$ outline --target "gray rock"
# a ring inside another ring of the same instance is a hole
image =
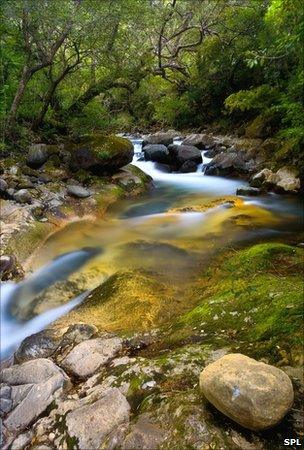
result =
[[[19,366],[14,366],[4,370],[2,374],[6,381],[14,385],[19,384],[27,384],[26,388],[27,392],[21,390],[19,394],[22,399],[4,421],[5,428],[14,433],[22,431],[27,427],[44,412],[54,399],[70,386],[69,379],[65,373],[51,361],[44,359],[38,359],[33,361],[29,361]],[[32,386],[27,386],[32,383]]]
[[[215,156],[211,162],[206,166],[205,173],[207,175],[215,175],[219,176],[234,175],[245,173],[248,173],[252,168],[245,160],[242,154],[234,151],[227,152],[222,152]]]
[[[28,361],[23,364],[19,365],[14,365],[10,367],[3,370],[0,377],[1,381],[10,385],[13,386],[43,382],[49,378],[55,375],[62,375],[65,373],[51,361],[47,359],[36,359],[38,360]]]
[[[8,185],[6,181],[4,179],[0,178],[0,193],[4,192],[8,189]]]
[[[144,136],[143,137],[143,147],[147,145],[156,144],[161,144],[167,146],[173,143],[173,139],[177,136],[177,132],[173,130],[172,131],[164,132],[159,132],[152,134]]]
[[[111,388],[104,392],[103,396],[94,403],[90,405],[86,405],[68,413],[66,417],[66,424],[68,431],[70,437],[75,437],[78,441],[78,448],[83,450],[100,448],[103,442],[112,431],[129,421],[130,409],[130,405],[126,399],[117,388]]]
[[[145,155],[145,159],[149,161],[152,161],[165,164],[170,164],[172,161],[169,152],[168,148],[164,145],[160,144],[150,144],[143,147],[143,151]]]
[[[30,193],[29,193],[27,189],[21,189],[14,193],[14,200],[20,203],[32,203],[32,197]]]
[[[300,179],[296,170],[287,167],[283,167],[276,172],[271,171],[271,170],[266,168],[255,174],[250,181],[250,185],[254,187],[272,188],[277,191],[281,193],[297,193],[300,188]]]
[[[183,165],[186,162],[192,161],[198,164],[202,163],[202,159],[201,150],[200,150],[194,146],[190,145],[179,145],[173,144],[168,147],[168,148],[171,155],[174,159],[179,167]]]
[[[102,338],[93,339],[85,341],[75,346],[72,350],[61,363],[61,366],[70,373],[79,378],[88,378],[98,371],[102,366],[106,364],[120,352],[122,348],[122,340],[115,337],[106,339]]]
[[[10,448],[10,450],[22,450],[31,442],[33,435],[32,431],[27,431],[27,432],[20,434],[13,442]]]
[[[81,323],[78,324],[74,324],[68,327],[68,329],[64,328],[60,329],[47,329],[28,337],[24,339],[15,353],[14,357],[16,362],[20,363],[37,358],[44,358],[52,356],[59,347],[61,355],[67,347],[74,346],[83,341],[91,338],[99,330],[93,325]]]
[[[78,185],[69,185],[68,184],[67,189],[68,194],[74,197],[81,198],[86,198],[90,196],[91,196],[91,192],[83,187]]]
[[[262,191],[258,188],[247,186],[242,186],[238,188],[236,192],[237,195],[246,196],[257,196],[261,195]]]
[[[5,398],[0,398],[0,412],[4,414],[7,414],[12,408],[13,403],[11,399]]]
[[[193,161],[189,160],[191,161],[187,161],[180,167],[179,172],[182,173],[191,173],[196,172],[197,168],[197,164]]]
[[[130,432],[127,436],[123,444],[122,448],[123,450],[136,449],[154,449],[158,448],[163,443],[165,439],[167,434],[165,430],[160,428],[159,426],[153,423],[148,414],[142,414],[139,418],[135,425],[133,425]]]
[[[9,385],[3,385],[2,387],[1,385],[0,392],[0,398],[5,398],[7,399],[11,397],[11,393],[12,389]]]
[[[205,396],[216,408],[236,422],[243,426],[252,430],[262,430],[273,426],[280,422],[292,406],[294,397],[292,384],[290,378],[281,370],[275,367],[255,360],[241,354],[230,354],[224,356],[208,366],[201,372],[200,379],[200,388]]]
[[[182,145],[190,145],[195,146],[201,149],[210,148],[215,146],[217,142],[217,141],[212,135],[204,134],[192,134],[188,136],[183,140]]]

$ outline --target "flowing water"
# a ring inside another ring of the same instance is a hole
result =
[[[204,165],[210,161],[202,152],[203,162],[193,174],[167,173],[156,163],[145,161],[141,149],[143,141],[134,139],[134,158],[132,163],[153,178],[153,189],[138,197],[117,202],[103,219],[73,222],[57,233],[52,235],[31,260],[30,269],[34,274],[18,285],[12,283],[2,284],[1,315],[1,346],[2,356],[6,356],[27,336],[39,331],[53,321],[69,312],[85,298],[87,291],[99,285],[115,272],[129,270],[145,270],[155,273],[160,283],[179,287],[183,299],[183,290],[194,282],[213,255],[227,247],[235,247],[264,240],[288,238],[295,232],[301,229],[301,223],[299,202],[296,197],[267,194],[256,199],[235,196],[236,188],[247,183],[239,180],[204,175]],[[43,291],[45,292],[25,320],[16,319],[22,304],[30,304]],[[82,294],[75,296],[73,290],[64,285],[64,290],[60,289],[60,283],[68,277]],[[181,311],[188,306],[182,303]],[[57,286],[51,287],[56,282]]]

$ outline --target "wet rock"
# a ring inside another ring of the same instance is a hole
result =
[[[250,185],[253,187],[260,187],[263,185],[269,184],[270,186],[274,185],[276,180],[275,175],[270,169],[265,168],[253,176],[250,181]]]
[[[201,151],[197,148],[195,146],[189,145],[177,145],[173,144],[168,147],[170,153],[176,162],[179,167],[183,165],[186,162],[190,161],[194,162],[198,164],[202,163],[202,158]]]
[[[103,442],[112,431],[129,421],[130,409],[130,405],[126,399],[117,388],[111,388],[104,392],[102,398],[90,405],[86,405],[68,413],[66,417],[66,424],[69,436],[78,440],[78,448],[83,450],[100,448]]]
[[[0,398],[10,399],[9,398],[11,397],[11,392],[12,390],[10,386],[8,385],[2,385],[0,389]]]
[[[22,269],[18,263],[16,257],[13,255],[3,255],[1,256],[0,257],[0,279],[4,281],[8,280],[12,278],[22,278],[23,274],[23,270]]]
[[[262,430],[273,426],[280,422],[292,406],[294,396],[292,384],[288,376],[281,370],[273,366],[263,363],[257,361],[241,354],[231,354],[223,357],[208,366],[201,372],[200,379],[200,388],[205,396],[216,408],[239,424],[252,430]]]
[[[222,152],[215,156],[211,162],[206,165],[205,174],[208,175],[224,176],[231,175],[235,175],[244,173],[248,172],[250,168],[244,158],[243,155],[234,151],[229,152]]]
[[[158,144],[151,144],[144,147],[143,146],[143,151],[145,155],[145,159],[149,161],[152,161],[165,164],[169,164],[172,163],[172,159],[169,152],[168,148],[164,145]]]
[[[28,337],[24,339],[15,353],[14,358],[15,362],[20,363],[33,359],[51,357],[59,347],[62,354],[66,349],[74,346],[85,340],[89,339],[97,333],[98,329],[93,325],[81,323],[79,324],[73,324],[67,328],[59,329],[47,329]]]
[[[90,196],[91,196],[91,192],[81,186],[77,185],[69,185],[68,184],[67,189],[68,194],[74,197],[81,198],[86,198]]]
[[[237,195],[246,196],[257,196],[261,195],[262,191],[258,188],[247,186],[242,186],[238,188],[236,192]]]
[[[44,164],[45,164],[50,157],[51,156],[55,153],[59,151],[59,149],[57,146],[44,144],[40,143],[42,144],[33,144],[29,149],[26,161],[26,164],[31,168],[35,169],[39,168]]]
[[[70,166],[73,171],[77,171],[82,169],[87,170],[96,175],[110,175],[118,171],[122,167],[130,163],[133,158],[133,144],[127,139],[115,136],[92,135],[83,139],[82,143],[70,145],[69,149],[71,156]]]
[[[179,172],[182,173],[189,173],[196,172],[197,168],[197,164],[193,161],[189,160],[191,161],[187,161],[180,167]]]
[[[32,199],[33,200],[31,195],[27,189],[21,189],[14,193],[14,200],[20,203],[32,203]]]
[[[82,342],[76,346],[72,350],[61,363],[61,366],[70,373],[79,378],[88,378],[98,371],[102,366],[106,364],[120,352],[122,348],[122,340],[118,338],[110,338],[108,339],[98,338]]]
[[[19,402],[14,401],[15,407],[6,418],[4,422],[5,427],[11,432],[20,432],[30,425],[34,420],[42,414],[55,398],[70,386],[68,377],[64,372],[51,361],[46,359],[37,359],[37,360],[26,362],[21,365],[11,367],[3,370],[1,376],[2,380],[17,388],[25,384],[25,390],[19,392]],[[12,398],[17,395],[12,393]]]
[[[171,132],[170,130],[167,132],[159,132],[152,134],[144,136],[143,137],[143,147],[148,145],[155,144],[161,144],[167,146],[173,143],[173,139],[177,136],[177,132],[173,130]]]

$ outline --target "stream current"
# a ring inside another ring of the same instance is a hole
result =
[[[166,173],[156,163],[144,160],[141,139],[133,139],[134,149],[133,164],[153,178],[153,187],[150,191],[135,198],[122,200],[112,206],[104,218],[96,220],[82,220],[73,222],[51,236],[35,254],[29,269],[29,274],[22,283],[1,283],[1,358],[9,356],[24,338],[43,329],[53,321],[68,313],[86,297],[88,292],[99,285],[115,272],[125,270],[147,270],[157,274],[159,282],[184,288],[194,282],[213,256],[225,248],[238,247],[267,240],[291,240],[293,234],[301,230],[301,211],[299,199],[294,196],[281,196],[271,193],[256,198],[235,196],[236,188],[247,183],[241,180],[204,175],[204,165],[211,161],[202,152],[203,162],[194,173]],[[29,316],[21,321],[10,312],[20,303],[35,304]],[[58,284],[66,282],[67,278],[79,288],[76,296],[73,289],[58,290]],[[176,313],[186,310],[188,305],[182,305]],[[40,295],[39,301],[35,300]]]

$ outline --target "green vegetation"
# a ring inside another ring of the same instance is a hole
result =
[[[228,346],[254,356],[265,356],[276,361],[283,360],[289,364],[298,362],[302,352],[303,338],[301,330],[303,307],[303,251],[284,244],[260,244],[238,252],[225,259],[219,270],[215,265],[210,268],[206,274],[207,279],[212,280],[200,292],[200,304],[191,311],[183,315],[174,325],[169,338],[169,343],[178,342],[189,339],[194,335],[199,335],[204,343],[212,343],[216,342],[218,347]]]
[[[301,0],[233,1],[167,0],[156,2],[138,0],[100,1],[93,0],[52,2],[32,0],[8,0],[2,4],[1,38],[1,97],[0,120],[3,129],[2,148],[18,143],[20,147],[38,137],[51,141],[61,140],[64,135],[78,135],[92,132],[140,129],[151,126],[186,128],[212,125],[221,131],[237,130],[252,137],[277,137],[279,144],[273,157],[286,162],[299,157],[304,141],[304,112],[303,103],[304,75],[303,68],[304,10]]]

